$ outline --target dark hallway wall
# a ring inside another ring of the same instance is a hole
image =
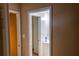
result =
[[[8,29],[7,25],[8,25],[6,21],[7,21],[8,15],[8,11],[7,4],[5,3],[1,3],[0,6],[0,55],[4,56],[2,55],[8,55],[7,51],[8,53],[8,45],[7,40],[8,42],[8,37],[7,33],[8,33],[7,29]]]
[[[2,35],[3,31],[2,22],[2,12],[3,6],[4,5],[0,4],[0,56],[3,56],[3,33]]]
[[[53,55],[57,55],[60,56],[58,55],[65,56],[79,55],[79,4],[54,4],[53,7]]]

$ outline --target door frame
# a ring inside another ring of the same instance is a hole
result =
[[[17,33],[17,56],[21,56],[21,29],[20,16],[20,11],[10,10],[9,9],[9,14],[11,13],[16,14],[16,23],[17,29],[16,27]],[[9,19],[9,23],[10,25],[10,21]],[[10,50],[10,46],[9,44],[9,48]],[[10,16],[11,15],[9,15],[9,16]],[[10,43],[10,42],[9,41],[9,43]]]
[[[46,7],[44,7],[32,10],[31,10],[27,12],[28,14],[29,26],[28,30],[29,28],[29,55],[32,56],[32,19],[29,17],[33,17],[29,14],[32,13],[42,11],[47,10],[45,9],[49,10],[50,15],[49,13],[50,18],[49,23],[50,23],[49,26],[50,24],[49,28],[50,27],[49,31],[50,29],[50,35],[49,33],[50,37],[50,42],[49,40],[50,44],[49,42],[50,47],[49,45],[50,52],[49,53],[51,57],[51,51],[52,53],[51,48],[52,47],[51,42],[52,40],[51,39],[52,35],[51,37],[52,32],[51,34],[52,29],[51,31],[52,27],[51,21],[52,19],[52,15],[51,17],[52,13],[52,7],[50,6]]]

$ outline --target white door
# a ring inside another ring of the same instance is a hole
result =
[[[32,44],[33,52],[37,54],[39,55],[37,56],[49,56],[49,47],[50,49],[49,44],[49,23],[48,23],[44,20],[42,20],[42,17],[34,16],[32,18]]]
[[[41,17],[38,17],[38,44],[39,54],[37,55],[41,56],[42,54],[42,46],[41,42],[42,44],[41,37]]]
[[[33,56],[37,56],[41,54],[40,53],[41,49],[40,51],[41,44],[40,46],[41,42],[41,30],[40,32],[41,28],[40,25],[41,27],[41,22],[40,24],[41,20],[40,17],[34,16],[32,16],[32,54]]]

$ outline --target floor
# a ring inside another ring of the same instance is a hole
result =
[[[48,43],[43,43],[42,51],[41,56],[49,56],[49,48],[48,45],[49,47]],[[34,52],[33,51],[32,49],[32,55],[34,56],[38,56],[38,54]]]

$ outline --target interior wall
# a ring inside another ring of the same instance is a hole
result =
[[[9,3],[8,6],[10,10],[20,11],[20,4],[14,3]]]
[[[0,4],[0,7],[2,5],[1,9],[2,7],[1,15],[2,23],[1,21],[2,25],[2,35],[3,39],[2,37],[3,41],[2,43],[3,45],[3,50],[2,48],[3,51],[2,52],[4,56],[8,56],[9,55],[8,42],[8,30],[7,32],[8,28],[8,25],[7,27],[8,23],[7,21],[8,19],[8,10],[7,5],[8,7],[7,3],[2,3],[4,4]]]
[[[2,19],[2,15],[3,11],[2,13],[3,6],[4,5],[0,4],[0,56],[3,56],[3,33],[2,35],[3,31],[3,25],[2,27],[3,24]]]
[[[78,37],[79,33],[79,4],[54,4],[53,7],[53,55],[56,55],[61,56],[59,55],[64,56],[72,56],[75,55],[73,56],[79,55],[79,35]]]

